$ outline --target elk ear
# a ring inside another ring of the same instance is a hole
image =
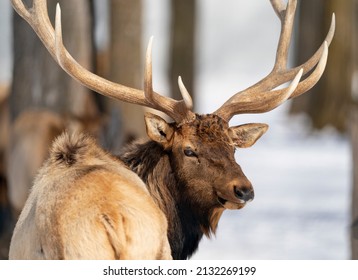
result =
[[[241,148],[245,148],[250,147],[266,132],[268,128],[268,124],[256,123],[249,123],[251,124],[246,124],[233,127],[230,127],[228,131],[229,135],[233,142],[236,147]]]
[[[150,139],[163,145],[164,148],[168,148],[170,146],[172,138],[174,131],[173,127],[160,117],[151,113],[146,113],[145,115],[145,119],[147,135],[148,135]]]

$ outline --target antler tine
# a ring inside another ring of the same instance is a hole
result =
[[[183,92],[180,83],[179,85],[183,98],[181,101],[177,101],[170,99],[164,97],[160,95],[153,91],[152,74],[152,53],[153,35],[149,41],[146,53],[145,63],[144,78],[144,93],[147,101],[151,103],[153,108],[164,112],[171,117],[177,122],[181,122],[187,119],[191,119],[194,114],[191,112],[192,106],[192,100],[188,92]],[[173,109],[175,109],[175,114],[172,114]]]
[[[272,71],[264,78],[252,86],[244,90],[237,93],[227,101],[217,110],[213,112],[228,121],[235,115],[244,113],[253,112],[257,113],[266,112],[268,107],[271,110],[280,105],[281,100],[276,96],[280,91],[271,91],[275,88],[285,83],[297,78],[298,72],[302,70],[302,74],[305,75],[315,67],[314,71],[302,81],[300,81],[295,89],[287,99],[295,97],[311,89],[318,81],[322,75],[326,65],[328,53],[328,47],[333,38],[335,29],[335,15],[333,14],[330,28],[324,42],[312,57],[300,66],[291,69],[287,69],[287,60],[293,25],[295,12],[297,4],[297,0],[289,0],[286,6],[282,0],[270,0],[272,6],[281,22],[281,31],[277,49],[275,63]],[[261,99],[272,104],[264,108],[259,106],[260,110],[253,107],[261,103]],[[246,102],[245,108],[241,108],[240,105],[242,99],[241,95],[246,100],[250,100],[250,104]],[[270,94],[271,92],[275,92],[275,94]]]
[[[187,108],[190,110],[193,108],[193,102],[191,97],[182,80],[181,76],[179,76],[178,79],[178,83],[181,94],[183,98],[183,100]]]
[[[320,59],[315,69],[310,76],[306,78],[306,79],[299,83],[295,91],[291,94],[290,98],[293,98],[298,96],[306,92],[312,88],[318,81],[321,77],[325,69],[327,63],[328,55],[328,44],[326,40],[323,45],[323,51]]]
[[[288,75],[295,71],[295,70],[299,68],[303,68],[304,70],[304,75],[306,74],[313,69],[313,68],[321,58],[323,56],[324,48],[325,43],[327,43],[327,47],[329,47],[331,43],[334,36],[336,24],[335,16],[334,12],[332,15],[330,27],[328,32],[324,41],[315,54],[304,63],[297,67],[290,70],[287,70]]]
[[[148,101],[153,102],[153,92],[152,73],[152,52],[153,36],[152,36],[149,41],[147,48],[145,60],[144,79],[144,93]]]
[[[183,100],[179,101],[166,97],[161,96],[152,89],[151,51],[152,39],[150,40],[148,53],[146,57],[145,82],[145,91],[139,90],[109,81],[89,71],[80,65],[69,53],[64,46],[62,38],[61,11],[59,4],[57,4],[56,10],[55,31],[52,26],[48,17],[46,0],[33,0],[33,6],[27,9],[21,0],[12,0],[12,4],[14,8],[31,26],[43,43],[58,64],[73,78],[88,88],[101,94],[118,100],[152,108],[163,112],[172,118],[178,123],[183,122],[194,115],[186,106]]]

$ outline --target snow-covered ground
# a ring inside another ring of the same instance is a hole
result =
[[[349,142],[328,128],[321,133],[312,133],[308,130],[309,125],[303,116],[292,118],[287,115],[288,106],[286,105],[272,112],[259,115],[242,115],[234,117],[231,124],[250,122],[264,122],[270,125],[269,131],[251,148],[237,151],[237,161],[253,184],[256,192],[255,200],[245,208],[239,211],[226,211],[220,221],[217,237],[202,242],[194,259],[349,259],[349,240],[350,174],[351,170]],[[207,113],[212,112],[234,93],[254,83],[267,74],[273,65],[280,24],[268,1],[258,0],[199,0],[198,36],[196,56],[197,62],[197,79],[196,91],[199,97],[196,106],[198,112]],[[166,60],[167,56],[167,33],[169,25],[168,0],[144,0],[145,8],[147,12],[145,17],[146,27],[144,37],[146,42],[151,35],[155,36],[153,53],[154,71],[154,88],[160,92],[168,92]],[[8,31],[9,17],[8,0],[0,0],[0,34],[3,44],[0,44],[0,81],[11,77],[10,54],[11,42]]]

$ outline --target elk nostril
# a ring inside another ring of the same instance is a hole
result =
[[[234,189],[234,190],[236,197],[240,198],[241,200],[244,196],[244,195],[243,191],[239,189],[239,188],[235,186]]]
[[[236,186],[235,185],[234,190],[235,196],[240,199],[246,202],[252,200],[253,200],[254,196],[254,192],[250,189],[252,188],[242,187],[240,188]]]

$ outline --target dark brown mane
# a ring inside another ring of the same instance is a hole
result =
[[[187,259],[197,250],[199,242],[204,234],[209,236],[216,231],[217,225],[224,208],[211,209],[211,207],[203,208],[198,208],[197,205],[192,205],[191,199],[187,197],[185,192],[186,186],[175,177],[175,173],[171,164],[171,153],[164,150],[162,146],[152,140],[144,143],[132,143],[125,148],[119,157],[127,166],[140,176],[145,183],[151,195],[157,204],[166,215],[168,220],[168,237],[174,259]]]

